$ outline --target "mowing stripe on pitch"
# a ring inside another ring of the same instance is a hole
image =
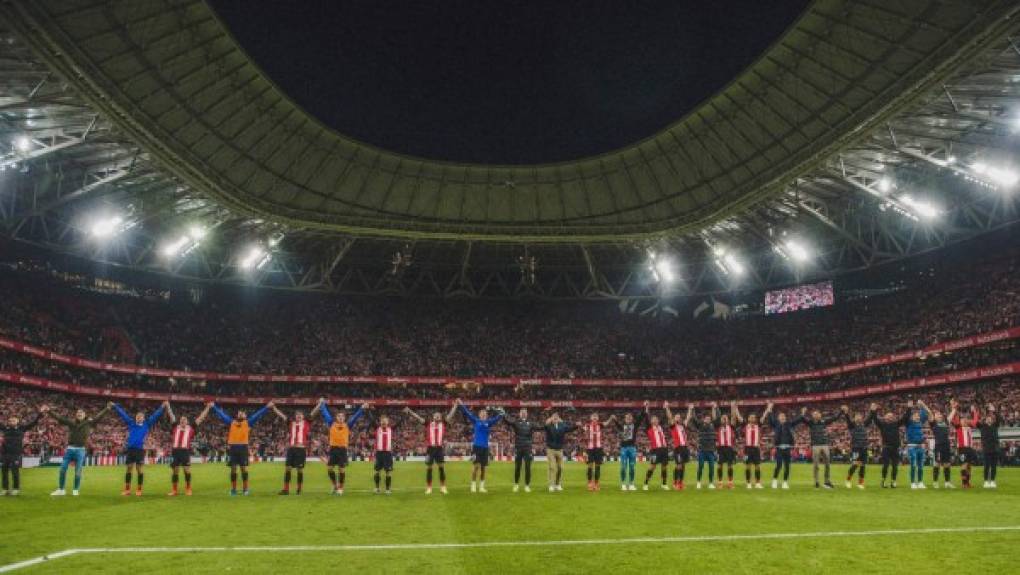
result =
[[[998,532],[1009,532],[1020,531],[1020,526],[988,526],[984,527],[964,527],[845,531],[741,534],[663,537],[645,537],[621,539],[596,539],[541,541],[537,540],[446,543],[431,543],[271,546],[197,546],[175,547],[123,547],[70,549],[0,567],[0,573],[12,571],[68,556],[84,554],[164,553],[243,552],[301,552],[374,551],[524,547],[580,546],[594,545],[720,542],[756,540],[775,540],[808,538],[867,537],[930,534]]]

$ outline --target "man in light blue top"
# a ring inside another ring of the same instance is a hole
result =
[[[472,493],[477,492],[486,493],[485,480],[485,471],[488,464],[489,454],[489,441],[490,429],[502,419],[504,414],[501,410],[496,416],[489,418],[487,410],[482,408],[476,417],[459,399],[455,402],[473,426],[473,438],[472,442],[473,460],[472,480],[470,489]]]
[[[916,410],[912,401],[908,405],[910,416],[905,427],[905,432],[910,469],[911,489],[926,489],[923,476],[926,451],[925,447],[924,426],[929,418],[929,411],[927,407],[922,401],[918,401]]]
[[[112,407],[128,428],[128,435],[126,443],[125,460],[126,466],[124,488],[121,496],[128,496],[131,492],[131,485],[132,469],[134,469],[137,479],[136,496],[142,496],[144,474],[143,467],[145,460],[145,441],[153,425],[157,423],[168,406],[168,402],[164,401],[147,419],[144,412],[138,411],[133,418],[118,404],[114,403]]]

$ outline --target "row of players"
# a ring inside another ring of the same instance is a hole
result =
[[[970,488],[971,466],[977,462],[972,430],[979,429],[984,452],[984,488],[996,488],[999,416],[993,404],[982,419],[975,405],[964,415],[954,399],[946,416],[922,403],[909,402],[901,416],[889,411],[880,417],[877,403],[871,403],[869,414],[853,413],[845,406],[830,416],[803,407],[797,417],[775,412],[770,402],[761,415],[751,414],[745,419],[734,401],[726,415],[713,402],[710,412],[697,419],[691,404],[684,415],[671,413],[669,402],[662,403],[668,424],[665,428],[647,401],[642,412],[601,420],[595,412],[586,421],[568,422],[554,412],[542,422],[532,421],[524,408],[514,418],[498,407],[491,418],[485,408],[475,414],[458,399],[447,414],[436,412],[427,420],[405,407],[409,419],[425,426],[427,495],[432,493],[434,467],[438,468],[441,493],[447,493],[444,457],[447,427],[459,410],[473,427],[471,492],[486,492],[485,479],[489,458],[489,429],[502,421],[515,432],[514,491],[519,491],[523,469],[525,491],[531,490],[534,433],[545,433],[549,491],[561,491],[566,435],[581,430],[586,451],[588,490],[599,491],[604,458],[603,435],[610,426],[619,434],[620,489],[634,491],[638,434],[647,435],[649,465],[643,481],[646,491],[658,467],[662,489],[667,490],[669,460],[674,461],[672,489],[684,489],[686,467],[696,443],[697,489],[701,489],[706,467],[708,488],[732,487],[738,433],[743,436],[746,488],[761,488],[762,426],[768,424],[774,436],[775,460],[771,488],[787,489],[796,426],[805,425],[809,430],[815,487],[831,489],[829,426],[841,418],[846,421],[851,438],[851,463],[845,486],[851,489],[855,473],[862,490],[870,447],[869,428],[876,425],[881,435],[882,487],[896,487],[901,440],[900,429],[905,429],[912,489],[924,489],[925,425],[929,425],[934,441],[934,487],[938,488],[940,470],[945,488],[953,488],[949,473],[954,458],[950,439],[954,434],[963,488]],[[18,495],[23,435],[47,415],[67,428],[68,440],[54,496],[66,495],[66,473],[72,463],[75,467],[73,495],[79,495],[88,437],[96,422],[112,408],[128,427],[124,495],[130,495],[132,475],[136,478],[135,495],[142,496],[146,439],[151,428],[166,414],[174,425],[172,432],[171,496],[178,496],[180,471],[185,477],[185,495],[191,495],[191,455],[195,429],[211,412],[229,427],[227,437],[231,495],[248,494],[249,431],[269,410],[290,424],[282,495],[291,494],[291,482],[296,473],[295,493],[300,494],[311,431],[311,418],[321,414],[328,428],[329,454],[326,469],[336,495],[343,495],[351,430],[364,416],[373,439],[375,492],[391,493],[394,439],[401,423],[383,414],[376,417],[366,402],[348,417],[344,409],[333,413],[323,397],[307,416],[299,411],[289,418],[271,402],[249,415],[243,408],[233,417],[213,403],[208,403],[192,425],[186,417],[177,418],[166,401],[150,416],[138,411],[133,417],[113,402],[91,418],[80,408],[72,417],[63,417],[42,406],[34,419],[25,423],[12,416],[0,429],[5,437],[0,455],[4,495]],[[689,431],[696,431],[696,440],[689,439]]]

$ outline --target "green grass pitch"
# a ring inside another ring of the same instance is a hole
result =
[[[534,493],[511,493],[512,464],[498,463],[489,467],[488,494],[469,494],[469,463],[448,464],[451,494],[424,496],[424,463],[400,461],[394,473],[394,495],[372,495],[370,463],[355,463],[348,471],[348,492],[342,497],[330,497],[323,464],[309,464],[303,496],[278,497],[283,468],[279,463],[253,465],[251,497],[228,497],[228,470],[218,463],[194,466],[195,496],[169,499],[169,471],[163,466],[147,466],[145,496],[120,497],[122,468],[87,468],[81,497],[50,498],[57,472],[54,468],[25,470],[20,498],[0,498],[0,567],[67,549],[126,547],[259,547],[310,546],[303,550],[104,552],[72,554],[18,569],[15,573],[74,572],[147,573],[151,572],[240,573],[320,572],[325,568],[343,572],[498,573],[614,573],[669,572],[791,573],[796,572],[895,573],[976,571],[1002,573],[1020,570],[1020,469],[1000,470],[998,490],[913,491],[903,487],[907,467],[901,467],[898,490],[878,489],[878,467],[871,466],[866,491],[843,488],[844,466],[835,466],[836,491],[816,491],[810,482],[810,466],[796,464],[790,491],[746,490],[740,480],[733,491],[619,492],[616,464],[604,466],[602,492],[587,492],[583,464],[568,464],[564,493],[545,491],[545,462],[535,462]],[[495,543],[534,542],[526,545],[491,545]],[[397,545],[380,549],[356,546]]]

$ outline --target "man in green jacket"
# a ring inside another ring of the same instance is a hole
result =
[[[73,419],[63,417],[55,413],[50,414],[55,420],[66,427],[68,435],[67,447],[65,451],[59,473],[58,488],[50,494],[53,496],[66,496],[65,486],[67,469],[72,461],[75,465],[74,485],[72,495],[78,497],[80,488],[83,468],[85,462],[88,437],[95,425],[112,407],[112,402],[108,402],[105,408],[92,417],[88,417],[84,410],[78,408]]]

